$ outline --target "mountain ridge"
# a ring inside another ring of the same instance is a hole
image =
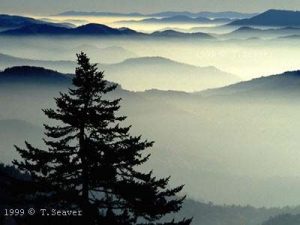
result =
[[[210,11],[193,12],[185,11],[167,11],[152,13],[145,14],[136,12],[130,13],[107,12],[96,12],[70,11],[66,11],[61,13],[57,14],[57,16],[86,16],[90,15],[91,16],[132,16],[143,17],[147,16],[152,17],[163,17],[180,15],[184,15],[194,17],[201,16],[211,18],[241,18],[250,17],[258,14],[256,13],[246,13],[231,11],[210,12]]]
[[[98,64],[100,69],[106,71],[108,80],[121,84],[126,90],[135,90],[134,87],[140,87],[134,85],[135,81],[139,78],[143,81],[141,83],[141,88],[136,89],[136,91],[151,89],[186,90],[181,87],[188,87],[192,84],[193,90],[199,90],[206,89],[210,87],[223,86],[227,84],[239,81],[240,79],[234,75],[220,70],[212,66],[204,67],[200,67],[179,62],[166,58],[153,56],[155,57],[148,57],[130,58],[119,63],[109,64]],[[27,71],[34,66],[25,67],[20,66],[14,68],[24,69]],[[41,61],[42,65],[47,67],[47,61]],[[73,62],[70,68],[75,66],[75,62]],[[13,71],[5,69],[5,73]],[[158,83],[154,81],[158,78]],[[54,66],[56,62],[52,62]],[[61,62],[61,66],[63,66],[63,62]]]
[[[18,66],[14,67],[10,67],[0,72],[0,85],[3,84],[7,83],[22,84],[38,84],[53,85],[51,84],[58,85],[62,85],[71,84],[71,75],[69,74],[63,74],[53,70],[42,68],[44,67],[24,66]]]
[[[107,72],[107,77],[115,82],[120,83],[125,89],[139,91],[150,89],[173,90],[185,91],[190,92],[190,91],[207,89],[209,87],[216,87],[235,82],[240,81],[240,78],[234,75],[211,66],[201,67],[179,62],[162,57],[152,56],[147,57],[131,58],[119,63],[106,65],[104,64],[100,66]]]
[[[190,38],[194,38],[213,39],[214,37],[208,34],[199,32],[197,33],[184,33],[172,30],[165,31],[159,32],[155,32],[148,34],[136,31],[129,28],[124,27],[118,28],[113,28],[106,25],[100,24],[91,23],[74,28],[69,28],[53,26],[48,24],[38,24],[30,25],[15,29],[12,29],[0,32],[0,35],[9,36],[16,36],[45,35],[49,35],[84,36],[114,36],[146,38],[152,38],[166,37],[166,32],[170,33],[167,36],[170,38],[183,38],[185,37]]]
[[[279,38],[287,36],[298,35],[300,35],[300,28],[298,27],[286,27],[272,28],[264,29],[255,27],[247,26],[242,26],[229,33],[221,35],[221,37],[234,38]]]
[[[0,34],[5,35],[139,35],[143,34],[132,30],[128,28],[120,28],[118,29],[114,28],[101,24],[90,23],[90,24],[83,25],[75,28],[73,28],[57,27],[52,25],[46,24],[38,24],[30,25],[15,29],[13,29],[1,32]]]
[[[31,66],[48,68],[54,70],[61,70],[65,69],[70,70],[71,68],[75,68],[76,64],[76,63],[72,61],[62,60],[57,61],[49,60],[44,60],[30,59],[18,57],[0,53],[0,68],[4,70],[5,69],[10,67],[21,66]]]
[[[206,97],[211,97],[218,96],[222,97],[231,96],[259,96],[270,97],[274,96],[279,97],[291,96],[295,96],[299,95],[300,89],[299,91],[300,79],[300,70],[296,70],[294,71],[290,71],[279,74],[267,76],[264,76],[247,81],[240,82],[219,88],[205,90],[197,93]]]
[[[271,9],[260,14],[255,16],[248,19],[244,19],[231,22],[229,25],[245,25],[266,26],[300,26],[300,11],[285,10],[281,10]]]
[[[225,18],[209,18],[201,16],[193,17],[186,15],[172,15],[174,16],[162,17],[152,17],[140,20],[123,20],[115,22],[118,23],[140,24],[146,23],[159,24],[174,24],[172,23],[181,24],[187,24],[185,23],[194,24],[225,24],[233,21],[235,19]]]
[[[31,25],[46,24],[58,27],[71,27],[64,23],[57,23],[49,22],[28,17],[16,15],[4,14],[0,14],[0,27],[9,28],[14,28],[27,26]],[[72,25],[71,23],[70,25]]]

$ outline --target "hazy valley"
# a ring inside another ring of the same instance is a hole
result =
[[[186,201],[186,209],[179,215],[195,216],[195,225],[240,225],[260,225],[271,217],[286,213],[299,214],[300,175],[300,159],[298,134],[300,130],[300,63],[299,59],[300,45],[300,12],[275,10],[270,10],[262,13],[248,14],[229,12],[212,13],[164,12],[156,14],[125,14],[97,12],[67,12],[54,16],[29,18],[0,16],[0,108],[0,147],[1,161],[8,164],[17,156],[13,144],[21,145],[26,139],[43,147],[41,140],[43,129],[41,125],[47,121],[41,109],[55,106],[53,98],[69,87],[76,67],[75,54],[81,51],[85,51],[104,73],[107,80],[120,84],[118,88],[109,98],[122,98],[121,114],[127,115],[126,125],[133,124],[133,132],[156,142],[150,161],[143,169],[152,169],[160,176],[172,175],[172,184],[185,184],[185,192],[190,200]],[[298,220],[298,216],[284,217],[273,220]],[[289,18],[284,23],[279,19],[283,16]],[[271,220],[263,225],[276,224]]]

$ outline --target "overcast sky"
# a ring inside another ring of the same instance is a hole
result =
[[[0,0],[0,13],[32,14],[42,15],[43,14],[56,14],[56,13],[68,10],[93,11],[131,12],[140,12],[145,13],[163,11],[180,11],[184,10],[191,11],[225,11],[229,10],[245,12],[260,12],[272,8],[289,9],[300,10],[300,0]]]

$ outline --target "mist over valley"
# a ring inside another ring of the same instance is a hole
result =
[[[188,197],[180,216],[195,216],[195,225],[236,225],[241,224],[252,225],[273,224],[277,221],[297,221],[299,213],[300,177],[300,144],[298,136],[300,129],[300,63],[299,59],[300,45],[300,12],[288,10],[269,10],[259,13],[219,12],[192,12],[125,13],[66,11],[55,15],[23,16],[0,15],[0,146],[1,162],[7,164],[18,157],[13,145],[23,145],[26,140],[43,148],[43,124],[49,122],[41,109],[55,107],[54,98],[71,87],[76,65],[75,53],[85,52],[104,74],[107,81],[118,84],[118,88],[108,95],[108,99],[122,98],[119,114],[128,116],[125,125],[132,125],[132,132],[155,142],[149,162],[142,167],[143,171],[153,170],[160,177],[172,176],[170,185],[185,184],[184,192]],[[283,16],[289,19],[282,20]]]

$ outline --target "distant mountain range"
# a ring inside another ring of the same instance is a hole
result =
[[[58,14],[58,16],[113,16],[140,17],[163,17],[180,16],[197,17],[218,18],[230,18],[234,19],[241,18],[248,18],[258,14],[254,13],[243,13],[230,11],[220,12],[208,12],[206,11],[193,13],[193,12],[184,11],[180,12],[172,11],[161,12],[148,14],[134,13],[125,13],[103,12],[92,12],[72,11],[68,11]]]
[[[185,33],[172,30],[160,31],[148,34],[135,31],[128,28],[122,28],[116,29],[105,25],[99,24],[89,24],[81,26],[74,28],[69,28],[53,26],[48,24],[34,24],[19,28],[7,30],[0,33],[0,35],[17,36],[27,36],[38,35],[55,36],[59,35],[72,36],[113,36],[124,37],[147,38],[159,38],[163,37],[174,38],[182,38],[205,39],[215,39],[212,35],[200,32],[192,33]]]
[[[254,16],[258,14],[259,13],[244,13],[231,11],[217,12],[212,12],[205,11],[201,12],[194,14],[198,16],[202,16],[204,17],[216,19],[217,18],[223,18],[236,19],[249,18]]]
[[[220,70],[214,67],[199,67],[182,63],[181,63],[160,57],[143,57],[141,58],[136,58],[128,59],[120,63],[114,64],[99,64],[99,68],[105,71],[108,80],[121,84],[126,90],[135,90],[139,91],[147,89],[176,90],[180,90],[197,91],[209,88],[218,87],[240,81],[238,77]],[[35,70],[39,74],[47,75],[48,70],[42,70],[42,68],[30,67],[33,66],[31,65],[49,67],[53,69],[57,66],[61,68],[67,67],[73,71],[76,65],[75,62],[69,61],[50,61],[28,60],[20,58],[12,57],[11,58],[6,55],[2,55],[3,60],[11,60],[11,64],[15,63],[15,64],[20,66],[5,70],[0,75],[14,74],[17,76],[11,76],[15,82],[19,78],[25,78],[19,74],[27,74],[36,75]],[[42,76],[32,77],[34,78],[38,78],[39,82],[48,81]],[[21,67],[22,63],[28,66]]]
[[[57,61],[50,60],[28,59],[27,58],[17,57],[5,54],[0,53],[0,69],[4,69],[8,67],[28,65],[47,68],[60,71],[61,72],[68,73],[73,72],[76,66],[76,62],[67,60],[55,60]],[[128,50],[122,47],[116,46],[111,46],[103,48],[100,48],[94,45],[82,44],[84,45],[79,45],[69,50],[71,57],[77,53],[82,51],[86,53],[93,58],[99,58],[99,52],[101,52],[101,63],[115,63],[123,61],[129,58],[134,58],[139,57],[135,53]]]
[[[134,52],[123,47],[117,46],[115,45],[102,48],[97,46],[93,44],[83,44],[77,46],[71,50],[72,52],[72,56],[81,51],[85,52],[88,55],[92,58],[96,59],[99,58],[99,51],[101,54],[101,62],[110,64],[113,63],[117,63],[129,58],[135,58],[139,56]],[[1,66],[1,61],[0,64]]]
[[[28,25],[44,23],[42,21],[36,20],[32,18],[19,16],[11,15],[1,14],[0,17],[0,27],[20,27]]]
[[[7,30],[0,33],[0,35],[20,36],[37,35],[60,35],[83,36],[118,36],[123,37],[121,36],[128,37],[126,36],[141,38],[157,38],[161,37],[178,38],[199,38],[210,39],[215,38],[209,34],[199,33],[185,33],[174,31],[155,32],[151,34],[148,34],[135,31],[128,28],[123,28],[115,29],[117,28],[112,28],[108,26],[100,24],[88,24],[74,28],[59,27],[47,24],[34,24],[19,28]]]
[[[160,18],[148,18],[141,20],[134,20],[120,21],[117,23],[129,23],[127,24],[134,23],[145,23],[164,24],[174,24],[172,23],[180,24],[180,23],[184,24],[188,23],[189,24],[223,24],[227,23],[232,22],[232,19],[226,18],[216,18],[212,19],[204,17],[192,17],[184,15],[177,15],[173,16]]]
[[[49,22],[41,20],[34,19],[29,17],[18,16],[14,15],[1,14],[0,17],[0,27],[3,28],[15,28],[27,26],[43,24],[46,24],[58,27],[71,27],[72,25],[73,24],[63,23],[57,23]]]
[[[105,25],[99,24],[89,24],[81,26],[75,28],[71,28],[59,27],[47,24],[32,24],[34,25],[30,25],[15,29],[4,31],[0,33],[2,35],[141,35],[141,33],[139,33],[130,29],[126,28],[115,29]]]
[[[121,84],[126,89],[132,90],[134,88],[138,91],[152,88],[164,90],[186,90],[191,91],[202,90],[211,87],[217,87],[236,82],[240,80],[237,76],[220,70],[214,67],[201,67],[185,64],[161,57],[142,57],[140,58],[135,58],[126,60],[121,63],[108,65],[100,65],[106,72],[107,79],[108,79]]]
[[[99,64],[99,68],[105,71],[108,80],[121,84],[125,89],[132,90],[158,89],[167,90],[182,90],[197,91],[209,88],[218,87],[240,81],[238,77],[220,70],[214,67],[199,67],[178,62],[170,60],[166,58],[158,57],[142,57],[128,59],[120,63],[112,64]],[[64,71],[73,72],[76,65],[76,63],[72,61],[58,61],[36,60],[14,57],[2,54],[0,54],[0,67],[4,68],[14,66],[19,66],[17,70],[20,72],[24,65],[29,66],[44,67]],[[1,73],[16,72],[7,69]],[[29,67],[24,67],[26,73],[30,72]],[[39,71],[44,75],[46,71]]]
[[[0,53],[0,69],[4,69],[8,67],[21,66],[28,65],[32,66],[49,68],[54,70],[65,71],[73,71],[76,65],[76,63],[71,61],[57,61],[43,60],[29,59],[17,57],[12,56]]]
[[[190,24],[213,23],[221,24],[227,23],[231,26],[236,26],[240,27],[236,31],[223,35],[223,37],[232,38],[245,38],[268,37],[273,37],[294,36],[299,35],[299,31],[297,27],[300,26],[300,11],[280,10],[269,10],[258,15],[252,15],[253,17],[244,19],[240,19],[232,22],[232,18],[226,17],[214,17],[216,18],[202,16],[198,14],[189,15],[186,13],[167,12],[163,13],[158,18],[152,17],[141,20],[119,21],[122,23],[157,23],[168,24],[177,23]],[[92,23],[77,27],[71,27],[66,24],[59,24],[33,19],[28,17],[24,17],[5,15],[0,15],[0,23],[7,28],[11,28],[0,32],[0,35],[48,35],[101,36],[127,36],[143,38],[151,37],[186,38],[213,38],[213,36],[209,34],[199,33],[184,33],[173,30],[169,30],[162,32],[155,32],[151,34],[142,33],[128,28],[114,28],[101,24],[96,24]],[[256,27],[279,27],[279,29],[259,29]],[[68,15],[76,14],[76,12],[67,12]],[[102,15],[113,15],[113,13],[105,13]],[[80,14],[86,14],[83,12],[77,12]],[[98,14],[97,11],[91,14]],[[213,15],[207,12],[206,15]],[[221,15],[230,15],[225,13],[224,13]],[[131,14],[137,16],[138,14]]]
[[[199,67],[182,63],[159,57],[144,57],[128,59],[118,64],[99,64],[100,70],[105,70],[107,79],[120,84],[126,89],[131,89],[136,86],[138,90],[150,89],[169,90],[184,90],[189,87],[191,91],[209,89],[197,93],[205,97],[224,97],[228,96],[232,97],[236,96],[241,97],[252,97],[261,96],[270,97],[274,96],[278,97],[299,96],[300,92],[300,71],[296,71],[286,72],[282,74],[257,78],[247,81],[240,82],[239,78],[231,74],[224,72],[213,67]],[[11,77],[7,81],[17,82],[18,81],[23,82],[24,78],[29,78],[41,83],[52,82],[51,80],[54,76],[60,78],[58,83],[69,82],[70,75],[63,74],[40,67],[24,66],[19,66],[6,69],[0,73],[0,78],[7,77]],[[47,67],[53,62],[53,67],[60,64],[60,66],[69,65],[70,68],[74,68],[76,64],[71,61],[46,61],[30,60],[4,55],[0,55],[0,61],[4,60],[11,59],[11,63],[27,65],[35,65]],[[225,87],[210,89],[210,86],[214,87],[221,86]],[[227,86],[230,82],[235,84]]]
[[[144,16],[144,14],[138,13],[126,13],[108,12],[93,12],[75,11],[67,11],[60,13],[55,16],[102,16],[113,17],[118,16],[139,17]]]
[[[140,21],[138,22],[151,23],[206,23],[211,21],[210,19],[203,17],[199,17],[195,18],[182,15],[178,15],[176,16],[161,18],[148,18]]]
[[[289,72],[286,72],[282,74],[263,77],[258,78],[250,80],[251,81],[246,81],[231,85],[220,88],[208,90],[199,93],[203,96],[208,96],[227,97],[225,96],[234,97],[267,97],[265,98],[271,97],[282,98],[295,96],[295,97],[299,98],[300,90],[299,88],[300,84],[300,71],[293,71]]]
[[[38,85],[56,85],[54,86],[61,85],[66,86],[67,84],[71,84],[71,76],[66,74],[62,74],[58,72],[40,67],[24,66],[22,66],[18,67],[14,67],[8,68],[1,72],[0,73],[0,88],[2,84],[6,86],[8,83],[13,84],[17,84],[26,85],[26,84],[33,85],[31,84]]]
[[[238,38],[242,38],[246,39],[251,38],[274,38],[298,35],[300,35],[300,28],[296,27],[290,27],[276,28],[264,29],[256,28],[248,26],[243,26],[230,33],[222,35],[219,36],[222,37],[231,38],[233,39]]]
[[[59,93],[59,91],[65,90],[71,86],[74,74],[62,73],[49,69],[43,67],[29,66],[16,66],[7,68],[0,72],[0,94],[3,98],[1,100],[5,101],[4,96],[8,96],[12,97],[15,95],[21,95],[26,94],[29,99],[41,98],[49,98],[49,93],[51,94],[50,96],[54,96]],[[125,90],[119,85],[115,93],[118,95],[124,96],[128,95],[129,91]],[[11,103],[9,97],[8,100],[9,104]]]
[[[215,38],[211,35],[204,33],[201,32],[189,33],[180,32],[172,30],[165,30],[163,31],[157,31],[151,34],[152,37],[165,38],[194,38],[209,39],[213,39]]]
[[[232,22],[230,25],[245,26],[251,25],[254,26],[300,26],[300,11],[282,10],[276,10],[272,9],[260,14],[253,17],[247,19],[243,19]]]

